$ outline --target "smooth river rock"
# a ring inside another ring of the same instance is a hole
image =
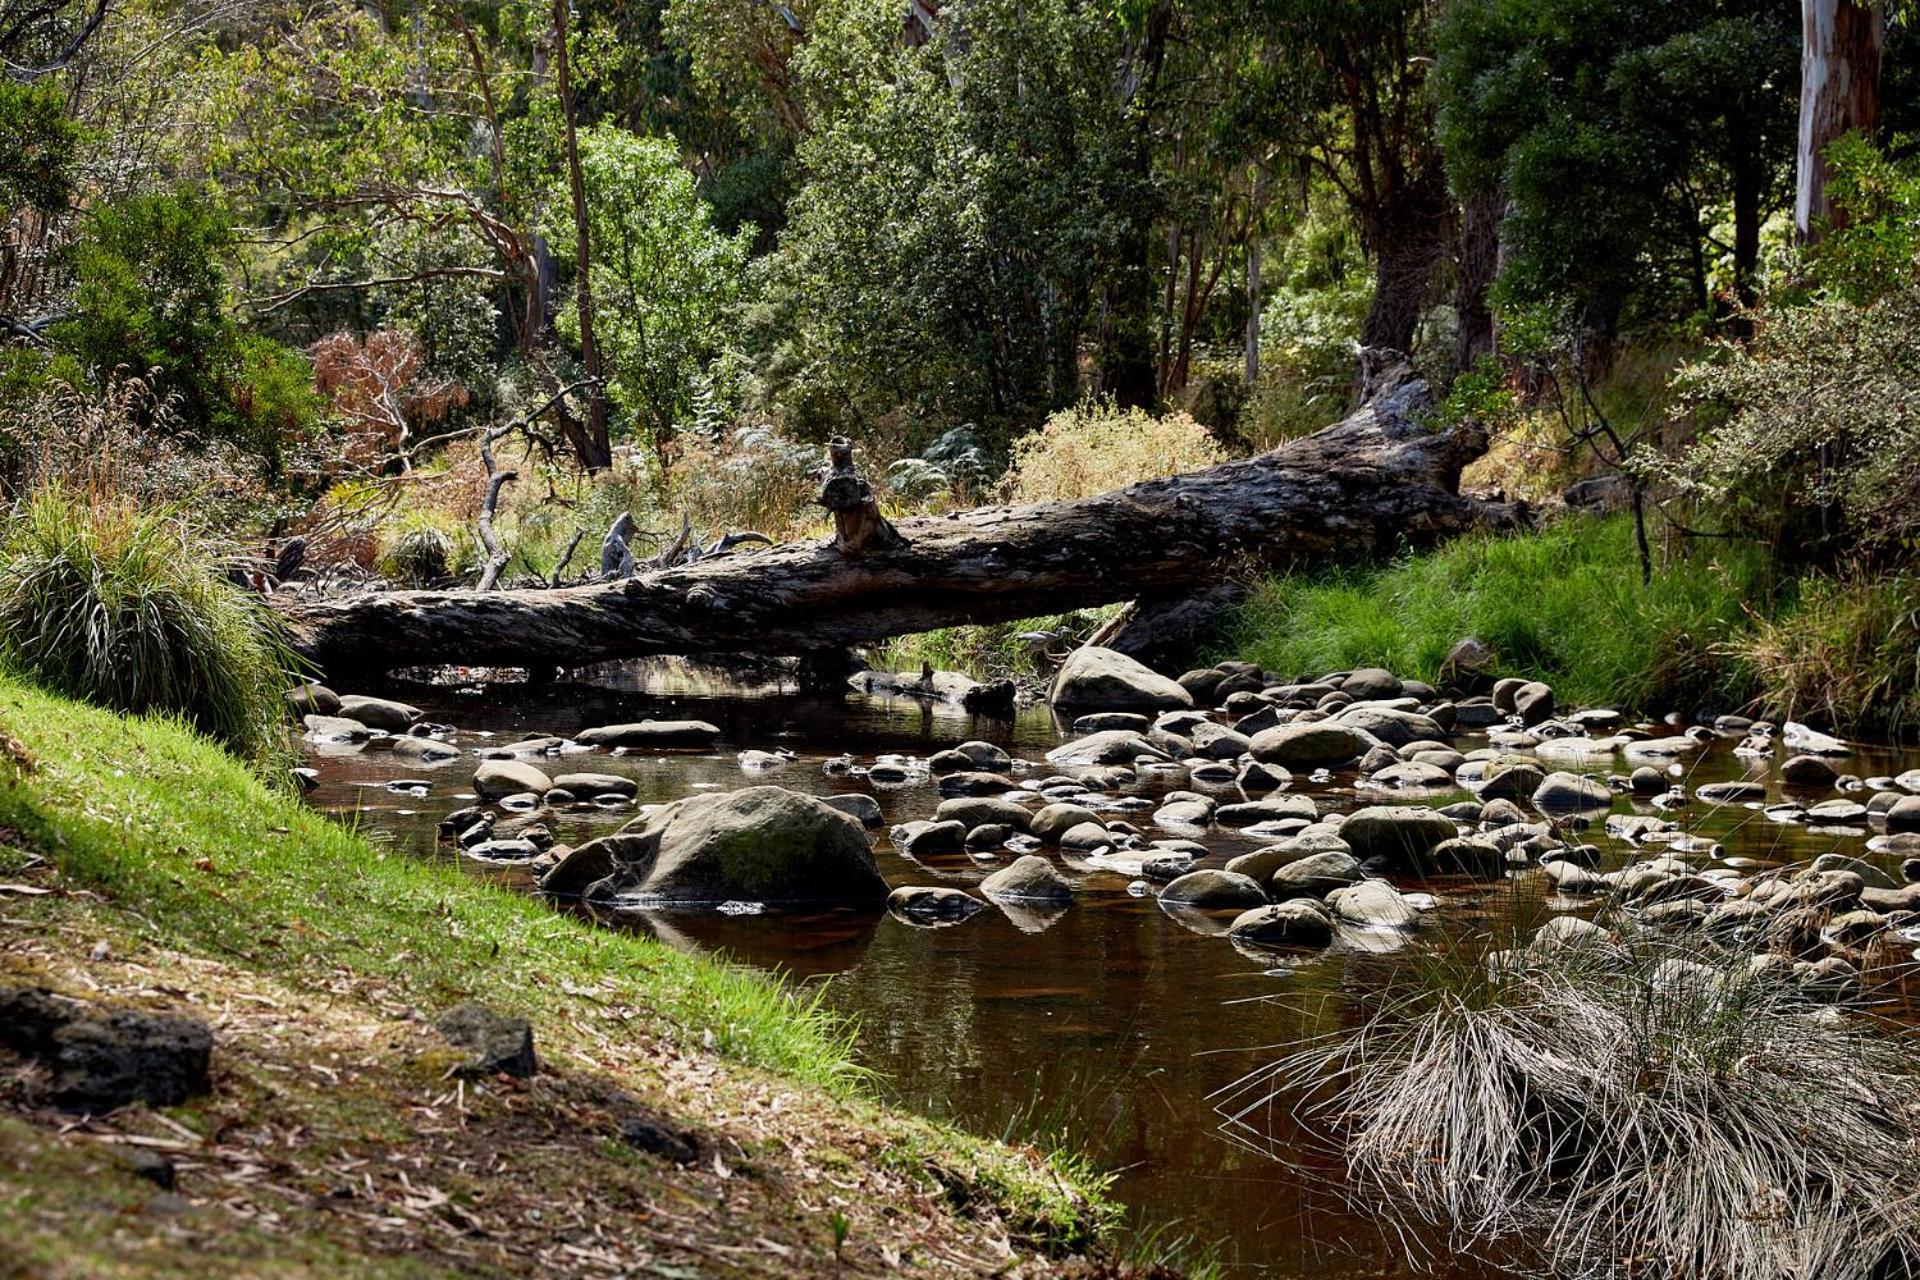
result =
[[[1194,705],[1192,695],[1175,680],[1164,677],[1127,655],[1097,646],[1083,646],[1072,654],[1063,665],[1052,686],[1051,701],[1058,706],[1089,711],[1135,711],[1190,708]]]

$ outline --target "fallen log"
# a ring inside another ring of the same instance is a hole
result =
[[[1524,520],[1524,508],[1460,494],[1459,471],[1486,449],[1485,431],[1471,422],[1434,433],[1422,421],[1432,393],[1403,365],[1386,373],[1365,405],[1340,423],[1262,455],[1078,500],[982,509],[875,526],[875,514],[856,502],[856,543],[806,542],[717,557],[616,582],[557,589],[383,592],[313,600],[277,599],[297,650],[327,673],[445,664],[567,668],[654,654],[732,653],[795,654],[960,624],[1004,621],[1217,584],[1235,567],[1271,568],[1380,554],[1484,528],[1513,527]],[[843,518],[851,483],[845,456],[837,449],[824,499]]]

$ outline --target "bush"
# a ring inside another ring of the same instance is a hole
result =
[[[1625,942],[1506,951],[1495,965],[1474,946],[1434,961],[1450,973],[1416,973],[1410,986],[1387,992],[1351,1038],[1306,1047],[1238,1085],[1224,1107],[1241,1123],[1288,1095],[1303,1099],[1294,1113],[1311,1134],[1338,1144],[1364,1203],[1401,1215],[1416,1239],[1436,1224],[1479,1242],[1505,1239],[1538,1252],[1546,1274],[1587,1277],[1715,1277],[1719,1280],[1848,1280],[1911,1275],[1920,1254],[1920,1203],[1904,1192],[1920,1175],[1912,1043],[1907,1035],[1813,1006],[1791,977],[1700,941],[1655,937],[1620,921]]]
[[[1104,493],[1136,482],[1221,463],[1228,456],[1218,442],[1192,418],[1182,412],[1156,417],[1139,408],[1121,410],[1108,401],[1093,401],[1053,414],[1040,431],[1016,441],[1006,484],[1014,501],[1031,502],[1077,498]]]
[[[723,441],[690,444],[674,471],[669,509],[683,512],[708,536],[747,531],[762,532],[778,541],[821,522],[823,513],[811,504],[819,488],[819,470],[825,462],[823,450],[789,440],[770,426],[740,427]]]
[[[476,555],[472,536],[461,528],[449,533],[439,522],[423,514],[416,513],[402,518],[380,531],[377,567],[382,575],[410,586],[427,587],[438,585],[471,567]]]
[[[1764,553],[1756,549],[1722,546],[1665,564],[1648,587],[1640,584],[1630,521],[1619,516],[1600,522],[1570,520],[1533,535],[1465,538],[1381,568],[1344,569],[1278,577],[1262,585],[1229,623],[1229,653],[1287,673],[1314,674],[1373,663],[1431,681],[1454,642],[1475,636],[1494,650],[1498,673],[1546,680],[1569,702],[1622,704],[1647,710],[1690,709],[1699,702],[1742,702],[1751,692],[1750,672],[1724,648],[1748,623],[1747,604],[1767,597]]]
[[[26,500],[0,548],[0,660],[51,690],[128,713],[173,712],[249,759],[266,760],[284,745],[285,691],[296,662],[271,614],[255,598],[226,580],[180,516],[117,502],[90,505],[73,491],[48,488]]]

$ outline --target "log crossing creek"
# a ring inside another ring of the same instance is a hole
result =
[[[927,927],[883,911],[651,912],[556,902],[609,928],[646,932],[673,946],[723,954],[805,985],[824,982],[829,1006],[858,1019],[857,1053],[886,1097],[989,1135],[1075,1148],[1117,1175],[1113,1191],[1139,1230],[1186,1236],[1219,1260],[1224,1274],[1306,1278],[1450,1276],[1462,1280],[1508,1280],[1529,1274],[1512,1261],[1433,1255],[1341,1195],[1338,1160],[1299,1143],[1287,1106],[1273,1105],[1228,1126],[1220,1093],[1307,1037],[1339,1035],[1377,994],[1438,949],[1491,946],[1484,939],[1568,913],[1592,915],[1593,900],[1562,897],[1536,860],[1485,876],[1387,877],[1422,907],[1418,929],[1340,927],[1331,946],[1266,952],[1225,937],[1227,915],[1165,910],[1135,867],[1050,847],[1040,851],[1074,887],[1068,906],[995,905],[947,927]],[[694,795],[769,784],[821,796],[858,792],[876,798],[884,820],[870,835],[888,886],[941,886],[977,894],[980,880],[1014,860],[1011,852],[905,854],[891,829],[932,815],[943,797],[935,779],[917,771],[906,784],[879,783],[860,771],[885,755],[920,761],[966,741],[996,743],[1016,760],[1005,789],[1039,805],[1030,788],[1057,771],[1043,757],[1073,736],[1070,719],[1038,704],[1001,719],[861,693],[801,694],[791,684],[747,682],[669,659],[602,668],[591,683],[392,684],[358,690],[411,702],[460,754],[436,763],[394,755],[389,741],[305,745],[317,779],[308,801],[415,856],[458,863],[465,872],[537,892],[525,867],[473,859],[437,834],[443,816],[472,804],[478,753],[522,739],[648,719],[708,721],[721,731],[712,749],[575,753],[534,762],[553,773],[588,770],[632,780],[637,792],[628,802],[548,805],[539,815],[557,841],[570,847],[612,832],[645,807]],[[1835,851],[1864,858],[1900,879],[1900,859],[1866,847],[1884,828],[1866,819],[1775,821],[1760,808],[1782,798],[1777,757],[1760,768],[1734,751],[1741,737],[1706,734],[1672,776],[1687,787],[1757,778],[1766,800],[1664,809],[1626,793],[1612,796],[1610,813],[1674,821],[1689,840],[1680,846],[1701,870],[1805,861]],[[1158,826],[1159,797],[1172,790],[1193,790],[1230,804],[1244,799],[1235,783],[1201,784],[1177,764],[1089,793],[1076,802],[1136,825],[1146,837],[1197,840],[1207,868],[1273,843],[1273,836],[1222,825]],[[1387,793],[1349,767],[1320,778],[1302,768],[1278,795],[1309,797],[1322,815],[1384,804],[1444,805],[1476,798],[1460,785]],[[1859,746],[1835,768],[1865,777],[1895,775],[1920,765],[1918,754]],[[1577,838],[1599,847],[1602,870],[1662,852],[1609,833],[1598,814]],[[1604,776],[1632,771],[1617,755],[1541,766]],[[1450,745],[1466,753],[1488,744],[1486,730],[1461,730]],[[1803,802],[1849,797],[1829,788]],[[828,768],[850,755],[855,772]]]

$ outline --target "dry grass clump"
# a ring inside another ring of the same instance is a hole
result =
[[[1910,734],[1920,722],[1920,580],[1903,574],[1876,578],[1804,579],[1796,607],[1779,618],[1760,618],[1732,647],[1767,692],[1770,708],[1788,716],[1892,736]]]
[[[1042,429],[1015,442],[1006,483],[1009,498],[1020,503],[1078,498],[1103,493],[1131,484],[1223,462],[1229,455],[1207,430],[1184,412],[1156,417],[1139,408],[1121,409],[1106,401],[1092,401],[1051,415]]]
[[[1222,1107],[1245,1133],[1260,1112],[1290,1097],[1303,1128],[1340,1146],[1358,1197],[1421,1228],[1440,1225],[1470,1242],[1510,1241],[1538,1251],[1545,1271],[1556,1276],[1734,1280],[1884,1280],[1915,1275],[1920,1258],[1920,1069],[1911,1035],[1808,1003],[1795,988],[1685,942],[1636,940],[1623,947],[1530,949],[1508,963],[1390,997],[1347,1039],[1305,1047],[1235,1086]]]

